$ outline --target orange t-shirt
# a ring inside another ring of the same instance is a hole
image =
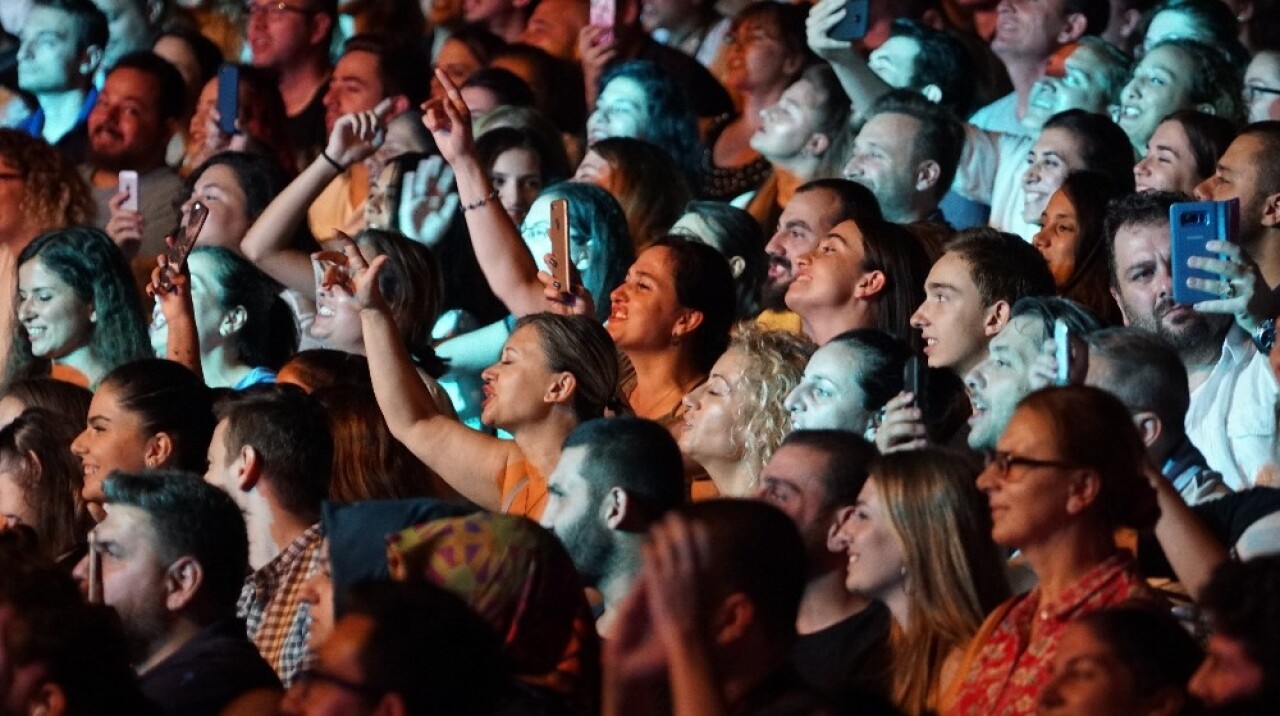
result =
[[[520,515],[536,521],[540,519],[548,498],[548,485],[546,477],[540,473],[534,465],[522,458],[509,461],[504,469],[496,477],[501,496],[501,513]]]

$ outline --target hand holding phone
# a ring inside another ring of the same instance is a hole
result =
[[[1195,256],[1218,259],[1223,255],[1207,250],[1206,243],[1212,240],[1234,242],[1238,234],[1238,221],[1239,203],[1238,198],[1223,202],[1182,202],[1171,205],[1169,212],[1171,239],[1171,266],[1173,299],[1181,304],[1187,305],[1228,297],[1220,294],[1190,288],[1187,282],[1189,278],[1198,278],[1218,283],[1219,275],[1200,269],[1194,269],[1188,266],[1188,259]]]
[[[197,242],[199,234],[208,216],[208,208],[202,203],[198,201],[193,204],[188,212],[184,228],[179,237],[172,239],[166,252],[166,269],[162,273],[160,279],[161,286],[166,289],[172,289],[172,276],[180,272],[184,263]]]

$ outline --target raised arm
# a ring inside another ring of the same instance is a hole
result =
[[[364,341],[376,400],[393,436],[462,495],[485,509],[497,511],[501,505],[501,494],[497,479],[512,456],[513,444],[471,429],[440,412],[418,374],[400,337],[387,304],[377,287],[377,277],[387,258],[381,255],[368,265],[355,245],[347,241],[342,244],[350,277],[332,269],[326,273],[325,283],[335,283],[352,291],[360,305]],[[326,252],[326,256],[341,264],[343,257]]]
[[[146,290],[159,304],[166,323],[166,358],[185,366],[198,376],[203,376],[200,351],[192,298],[190,292],[190,279],[184,267],[175,271],[169,266],[167,256],[160,255]]]
[[[512,314],[520,316],[545,310],[546,305],[536,263],[513,222],[498,200],[487,171],[476,155],[469,110],[456,87],[442,71],[435,73],[445,89],[446,96],[440,100],[427,102],[423,108],[423,123],[432,134],[442,155],[453,168],[458,197],[478,262],[490,287]]]
[[[816,54],[831,65],[839,82],[852,103],[854,118],[864,115],[877,99],[892,88],[870,69],[865,59],[853,49],[852,42],[831,39],[826,33],[845,17],[847,0],[821,0],[811,8],[806,21],[807,44]]]
[[[293,180],[267,207],[249,229],[241,244],[241,251],[262,271],[285,286],[304,295],[312,294],[315,290],[313,269],[308,254],[294,245],[292,241],[307,214],[308,207],[338,175],[342,169],[365,158],[376,149],[391,106],[391,100],[384,100],[372,112],[345,115],[336,122],[324,151]],[[362,119],[366,123],[373,120],[378,131],[363,137],[360,131]]]
[[[1195,514],[1169,482],[1154,465],[1148,465],[1146,469],[1148,479],[1156,491],[1160,515],[1155,527],[1155,535],[1175,575],[1192,599],[1198,601],[1214,570],[1229,557],[1226,549]]]

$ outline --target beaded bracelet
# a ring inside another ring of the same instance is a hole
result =
[[[490,202],[498,199],[500,195],[498,189],[493,189],[488,195],[479,199],[474,202],[462,206],[460,210],[464,213],[484,206]]]

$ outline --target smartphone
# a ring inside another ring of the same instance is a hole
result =
[[[846,14],[837,24],[828,30],[828,36],[832,39],[846,41],[858,40],[864,37],[868,31],[869,17],[869,0],[848,0],[845,5]]]
[[[1057,318],[1054,324],[1055,360],[1056,364],[1055,377],[1055,385],[1064,386],[1069,383],[1070,371],[1070,334],[1068,326],[1063,319]]]
[[[1221,202],[1184,202],[1172,204],[1169,211],[1171,238],[1171,269],[1174,301],[1188,306],[1201,301],[1221,299],[1220,294],[1192,289],[1187,286],[1187,279],[1193,277],[1211,280],[1219,280],[1218,274],[1187,266],[1188,259],[1194,256],[1217,258],[1221,256],[1206,249],[1205,245],[1209,240],[1234,241],[1238,234],[1239,200],[1234,199]]]
[[[133,170],[122,170],[118,176],[118,190],[127,193],[127,197],[122,205],[122,209],[135,212],[139,210],[138,194],[139,180],[138,173]]]
[[[171,276],[179,272],[196,243],[200,232],[208,215],[208,208],[201,202],[197,201],[191,207],[188,212],[183,230],[167,249],[166,255],[168,268],[161,276],[161,283],[168,289],[171,285]]]
[[[613,42],[613,32],[616,22],[616,0],[590,0],[589,25],[605,28],[607,32],[601,35],[600,42],[605,43]]]
[[[913,355],[904,363],[903,384],[903,390],[912,394],[916,405],[920,406],[922,402],[925,388],[925,373],[927,367],[924,361],[918,356]]]
[[[219,128],[224,134],[231,135],[236,134],[236,122],[238,115],[238,101],[239,69],[237,65],[228,63],[222,65],[218,72],[217,106],[219,114]]]
[[[569,254],[568,202],[565,198],[551,201],[551,222],[549,232],[552,246],[552,250],[556,263],[553,273],[553,278],[560,283],[561,290],[568,291],[571,284],[571,260]]]

